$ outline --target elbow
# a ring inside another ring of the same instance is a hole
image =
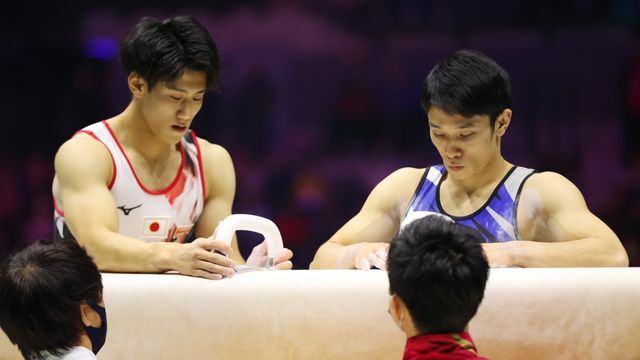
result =
[[[618,267],[628,267],[629,265],[629,260],[628,255],[626,251],[622,245],[621,244],[619,248],[612,256],[611,266]]]
[[[117,265],[116,267],[112,260],[111,262],[107,257],[101,256],[98,254],[100,253],[87,251],[88,253],[92,258],[97,267],[100,272],[108,272],[117,271]]]
[[[102,235],[101,234],[85,233],[79,233],[75,238],[77,242],[81,245],[92,259],[96,265],[99,271],[104,272],[113,271],[114,265],[105,254],[106,252],[100,245],[99,241],[94,240]]]
[[[313,259],[309,265],[309,269],[314,270],[323,269],[323,254],[324,254],[327,243],[323,243],[317,250],[315,254]]]
[[[92,241],[90,237],[85,234],[79,234],[77,235],[73,234],[73,238],[87,253],[92,259],[100,271],[102,271],[105,265],[100,255],[101,253],[97,248],[94,241]]]
[[[610,245],[610,246],[603,261],[604,261],[602,266],[611,267],[629,267],[629,260],[628,255],[624,247],[620,241],[616,239],[616,241]]]
[[[345,252],[345,246],[335,243],[330,240],[321,246],[317,251],[309,267],[311,270],[324,269],[347,269],[351,267],[345,265],[345,256],[348,256],[348,252]]]
[[[623,245],[621,241],[616,237],[615,239],[614,246],[612,246],[612,253],[610,257],[610,265],[608,266],[615,267],[629,267],[629,258],[626,250]]]
[[[328,269],[332,268],[331,264],[331,260],[332,253],[327,251],[327,242],[318,249],[312,261],[309,266],[309,269],[313,270]]]
[[[113,267],[111,263],[103,256],[102,257],[102,252],[97,249],[96,245],[89,241],[83,242],[79,244],[84,247],[88,254],[90,256],[100,272],[105,272],[111,271]]]
[[[315,255],[312,261],[309,265],[309,269],[314,270],[323,269],[322,262],[320,258],[321,257],[320,253],[322,249],[321,247]]]

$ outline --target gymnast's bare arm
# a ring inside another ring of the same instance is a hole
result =
[[[200,238],[189,244],[169,243],[164,242],[148,243],[118,233],[118,219],[115,202],[107,186],[114,170],[109,153],[103,145],[86,134],[78,134],[61,146],[56,155],[55,161],[56,177],[54,181],[58,187],[60,196],[60,203],[65,215],[65,222],[79,243],[85,247],[96,263],[101,271],[128,272],[147,272],[154,273],[175,270],[183,274],[213,279],[218,279],[225,275],[233,274],[234,261],[226,257],[212,252],[211,250],[218,250],[226,254],[232,250],[225,244],[208,238]]]
[[[525,183],[518,208],[518,225],[523,238],[530,241],[515,241],[504,243],[483,244],[490,265],[494,267],[514,266],[527,267],[585,267],[608,266],[628,266],[628,257],[621,243],[613,231],[589,210],[583,196],[577,187],[567,179],[557,173],[546,172],[534,175]]]
[[[196,225],[195,230],[196,237],[208,237],[212,235],[218,223],[232,213],[232,206],[236,188],[235,172],[232,160],[228,152],[221,146],[212,144],[205,140],[198,138],[198,142],[201,152],[203,169],[205,180],[205,192],[206,196],[203,211]],[[236,238],[234,238],[231,246],[232,250],[230,256],[236,263],[245,263],[239,251]]]
[[[232,213],[232,205],[235,194],[236,185],[235,172],[232,160],[228,152],[222,147],[218,145],[212,144],[205,140],[198,138],[198,143],[202,152],[203,169],[205,177],[205,191],[206,195],[204,208],[199,220],[196,225],[195,231],[197,237],[210,237],[213,233],[218,223]],[[290,260],[293,254],[290,250],[285,248],[282,254],[275,259],[276,269],[292,269],[292,264]],[[235,236],[231,244],[232,250],[230,256],[237,264],[242,264],[246,261],[241,256]],[[255,247],[260,251],[264,247]],[[258,250],[254,250],[253,254]]]
[[[328,241],[319,248],[309,268],[315,269],[330,268],[349,268],[368,269],[374,266],[381,269],[385,269],[386,258],[390,241],[399,229],[402,217],[415,190],[424,172],[424,169],[402,168],[389,175],[373,189],[359,213],[338,230]]]

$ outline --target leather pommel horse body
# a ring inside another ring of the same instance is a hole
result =
[[[107,343],[98,355],[98,359],[158,359],[401,359],[405,340],[388,314],[388,284],[386,272],[377,270],[302,270],[298,271],[259,271],[240,273],[231,278],[215,281],[172,274],[103,274],[104,294],[108,320]],[[640,268],[584,268],[580,269],[492,269],[484,299],[469,328],[481,355],[494,359],[640,359]],[[0,331],[0,359],[21,359],[19,352]]]

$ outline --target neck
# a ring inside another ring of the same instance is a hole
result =
[[[175,150],[176,146],[161,140],[152,132],[148,125],[144,114],[139,105],[133,100],[123,112],[107,121],[117,137],[121,145],[126,148],[132,149],[137,153],[152,163],[158,160],[163,160],[167,158],[171,152]]]
[[[400,320],[400,326],[401,330],[405,333],[407,338],[409,338],[414,336],[421,335],[421,334],[416,327],[411,317],[408,313]]]
[[[406,334],[407,338],[409,338],[419,336],[435,335],[450,334],[459,334],[468,333],[467,329],[463,329],[465,330],[454,332],[422,332],[416,331],[411,333],[407,332]]]
[[[461,192],[467,195],[472,195],[477,192],[487,188],[489,186],[493,187],[497,181],[500,181],[513,165],[508,162],[500,155],[499,155],[476,173],[464,179],[457,179],[449,174],[447,174],[446,180],[452,185],[452,189],[457,192]]]
[[[415,336],[424,335],[424,334],[419,332],[415,329],[416,328],[412,326],[409,328],[404,330],[407,338],[410,338]]]
[[[76,346],[81,346],[86,348],[91,351],[93,351],[92,346],[92,344],[89,338],[85,332],[83,331],[81,335],[79,343],[76,344]]]

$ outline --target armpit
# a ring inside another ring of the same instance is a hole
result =
[[[544,211],[544,203],[541,195],[537,189],[533,187],[525,187],[520,195],[517,211],[517,222],[519,233],[523,240],[540,241],[549,241],[550,232]]]

